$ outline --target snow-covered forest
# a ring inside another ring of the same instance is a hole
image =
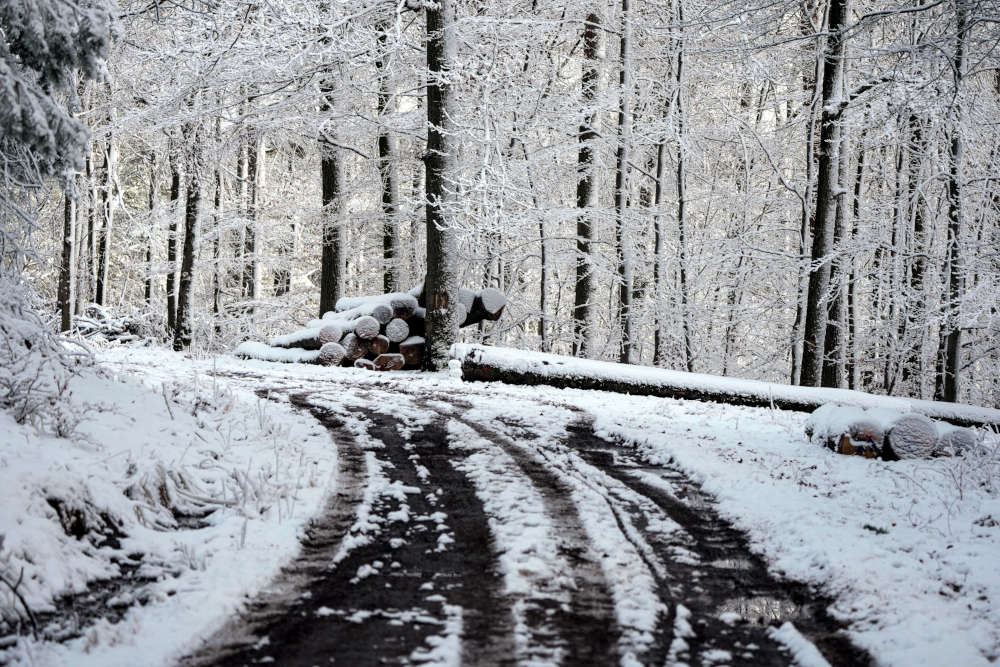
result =
[[[0,666],[424,664],[443,665],[990,665],[1000,659],[1000,72],[1000,0],[611,0],[0,0]]]
[[[329,299],[414,286],[425,273],[427,125],[426,82],[443,83],[448,154],[439,206],[444,229],[455,239],[458,284],[499,287],[511,304],[502,323],[464,333],[466,339],[718,374],[995,405],[1000,401],[997,342],[1000,128],[997,4],[991,0],[908,3],[817,1],[738,4],[680,0],[630,3],[454,2],[441,11],[448,46],[437,74],[428,69],[427,11],[414,2],[132,2],[120,1],[105,77],[68,83],[62,101],[90,132],[86,159],[64,184],[31,193],[39,209],[33,249],[24,266],[48,320],[95,302],[142,321],[146,332],[173,339],[179,310],[196,348],[227,349],[248,337],[272,335],[320,314],[321,285]]]

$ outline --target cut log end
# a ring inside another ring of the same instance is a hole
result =
[[[375,358],[373,364],[375,370],[382,371],[393,371],[403,369],[405,363],[404,356],[400,353],[387,353],[379,355]]]
[[[346,355],[346,350],[339,342],[327,342],[320,349],[317,361],[320,365],[329,366],[335,366],[340,364],[344,359]]]

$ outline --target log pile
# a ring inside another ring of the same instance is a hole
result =
[[[420,369],[423,360],[426,311],[422,284],[408,292],[342,298],[335,305],[335,309],[308,323],[304,329],[273,338],[268,344],[249,342],[241,344],[235,351],[236,356],[271,361],[310,363],[328,366],[351,366],[372,370]],[[476,291],[463,288],[459,290],[458,319],[461,327],[474,325],[486,320],[498,320],[507,303],[504,294],[495,288],[486,288]]]
[[[889,460],[918,459],[945,456],[960,456],[978,447],[978,435],[974,430],[932,420],[924,415],[885,408],[864,409],[836,404],[826,404],[814,411],[805,424],[805,431],[810,440],[837,453]]]

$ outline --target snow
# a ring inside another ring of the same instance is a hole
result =
[[[680,469],[716,498],[720,512],[742,530],[775,573],[809,583],[836,601],[828,611],[848,624],[851,638],[884,665],[990,665],[1000,654],[1000,437],[985,429],[966,431],[978,440],[963,456],[889,462],[839,455],[811,443],[804,430],[810,415],[795,412],[592,391],[465,382],[451,373],[370,374],[356,369],[274,364],[230,357],[195,359],[157,350],[119,349],[101,355],[121,377],[84,376],[74,391],[95,406],[73,441],[48,437],[0,416],[0,525],[5,536],[0,567],[26,553],[57,553],[59,558],[35,559],[26,591],[40,609],[58,593],[115,570],[106,552],[63,535],[39,489],[90,501],[127,521],[125,545],[161,560],[170,575],[153,584],[154,602],[129,611],[121,624],[100,623],[84,638],[59,646],[23,639],[14,664],[91,665],[168,664],[209,634],[293,554],[304,521],[320,507],[336,464],[328,436],[309,417],[206,378],[213,371],[266,374],[273,385],[314,388],[316,402],[336,409],[363,448],[381,447],[351,410],[369,404],[372,392],[411,429],[428,419],[406,394],[419,389],[435,409],[454,410],[455,393],[472,405],[447,425],[454,446],[465,450],[459,462],[487,508],[507,593],[526,601],[536,596],[565,602],[570,567],[558,549],[558,528],[543,510],[544,500],[512,462],[510,450],[548,463],[566,485],[593,549],[619,549],[615,564],[601,563],[619,623],[627,619],[640,630],[624,640],[639,647],[651,613],[649,572],[624,545],[628,527],[613,527],[592,489],[627,493],[558,445],[568,419],[591,418],[596,432],[653,464]],[[236,488],[223,481],[234,471],[252,469],[262,481],[260,494],[217,509],[210,526],[197,530],[152,530],[133,517],[140,502],[122,494],[134,479],[156,479],[157,466],[190,474],[204,494],[232,502]],[[369,512],[381,495],[405,500],[410,489],[389,483],[372,451],[366,453],[369,484],[339,558],[383,528]],[[456,608],[438,636],[412,658],[447,664],[457,656],[462,612]],[[853,405],[870,408],[854,412],[881,426],[900,412],[921,411],[919,402],[860,396]],[[815,649],[791,624],[771,629],[801,665],[823,664]],[[497,446],[468,425],[509,424],[512,415],[535,435]],[[672,658],[687,660],[690,611],[677,604]],[[658,372],[609,364],[603,373],[661,377]],[[527,651],[524,604],[515,608],[521,656]],[[479,356],[508,365],[522,363],[505,351]],[[992,411],[956,406],[953,415],[987,417]],[[653,468],[634,473],[668,488]],[[447,516],[403,517],[399,520],[445,522]],[[519,352],[532,368],[546,358]],[[726,659],[721,653],[696,656],[703,662]],[[199,467],[210,456],[222,469]],[[711,386],[730,386],[721,378],[709,378]],[[695,375],[676,374],[696,388]],[[559,654],[529,657],[556,660]],[[664,521],[663,532],[678,529]]]
[[[787,647],[798,667],[830,667],[829,663],[812,643],[803,637],[791,622],[786,622],[777,628],[769,628],[769,634]]]
[[[59,645],[24,639],[5,657],[15,664],[85,666],[170,664],[202,641],[245,601],[245,596],[262,587],[295,552],[305,522],[323,505],[336,464],[336,453],[325,430],[289,408],[218,383],[178,354],[152,350],[118,350],[102,354],[107,370],[88,372],[70,382],[68,403],[83,416],[72,438],[57,438],[13,422],[5,411],[0,414],[0,568],[6,573],[25,572],[21,592],[35,612],[51,609],[56,596],[84,590],[89,582],[119,574],[114,558],[131,553],[145,553],[143,570],[157,579],[148,584],[150,603],[130,608],[119,624],[100,621],[81,638]],[[47,498],[57,498],[74,507],[108,513],[122,528],[121,549],[96,546],[96,537],[78,540],[65,534]],[[157,503],[159,488],[171,498],[174,509],[214,510],[199,529],[178,528],[169,507]],[[4,591],[0,605],[11,608]],[[185,486],[166,483],[183,478]]]
[[[234,356],[286,363],[313,363],[319,358],[320,350],[306,350],[298,348],[273,348],[263,343],[251,341],[247,341],[240,344],[234,351]]]

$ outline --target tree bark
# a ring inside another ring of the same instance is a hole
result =
[[[176,318],[177,298],[176,287],[178,227],[178,217],[177,203],[180,199],[181,177],[179,161],[180,157],[177,153],[180,147],[173,145],[170,157],[171,179],[170,197],[171,207],[167,238],[167,264],[166,287],[167,311],[167,330],[173,332],[176,327]]]
[[[961,98],[964,87],[965,54],[968,25],[966,0],[955,0],[956,12],[956,44],[952,66],[955,99],[949,120],[950,141],[948,159],[947,194],[948,206],[947,259],[946,274],[948,278],[946,303],[939,348],[940,368],[936,383],[935,397],[939,400],[954,402],[958,400],[960,384],[962,332],[960,318],[960,311],[964,288],[964,268],[960,245],[964,221],[962,180],[963,174],[963,146],[961,125],[963,117]]]
[[[383,219],[382,226],[383,266],[383,288],[385,293],[391,293],[401,289],[399,258],[399,191],[395,141],[386,123],[387,117],[391,115],[393,110],[393,96],[391,88],[391,77],[388,68],[386,49],[388,24],[383,24],[380,28],[378,40],[379,55],[375,61],[378,77],[379,87],[377,99],[378,131],[377,143]]]
[[[824,50],[824,62],[821,100],[822,106],[816,200],[816,212],[811,254],[812,268],[809,276],[806,306],[801,384],[805,386],[818,386],[822,379],[822,364],[827,322],[827,295],[830,284],[831,260],[834,232],[836,198],[843,195],[837,189],[839,167],[839,116],[835,103],[842,89],[846,35],[844,31],[849,17],[849,0],[831,0],[828,22],[828,41]]]
[[[173,349],[177,351],[190,347],[192,340],[192,317],[194,261],[197,253],[198,231],[198,212],[201,195],[200,170],[200,139],[197,127],[191,127],[186,133],[186,144],[192,153],[188,169],[184,226],[184,241],[179,279],[179,289],[173,345]]]
[[[675,74],[675,109],[677,140],[676,186],[677,192],[678,258],[678,285],[680,296],[680,308],[684,365],[687,371],[693,372],[694,365],[689,322],[689,298],[687,274],[687,263],[686,174],[685,119],[683,87],[684,83],[684,40],[682,35],[677,38],[677,50]],[[683,0],[676,0],[677,24],[683,26]]]
[[[574,324],[573,355],[578,356],[589,356],[593,346],[591,326],[594,291],[593,277],[594,263],[591,245],[594,239],[594,210],[597,204],[596,173],[596,141],[598,137],[599,115],[594,107],[600,85],[600,69],[604,54],[601,19],[592,12],[586,19],[583,33],[584,59],[582,77],[582,107],[583,121],[578,131],[579,150],[577,163],[578,169],[576,199],[578,210],[576,236],[576,275],[574,305]]]
[[[629,186],[629,158],[632,130],[631,96],[632,76],[631,50],[632,46],[632,26],[630,0],[622,0],[622,30],[620,40],[620,48],[618,140],[614,199],[615,209],[615,238],[618,264],[619,295],[617,316],[621,339],[618,358],[621,363],[633,363],[633,349],[635,333],[633,325],[632,302],[634,279],[632,262],[631,239],[626,226],[626,220]]]
[[[65,332],[72,328],[72,322],[74,299],[73,289],[74,281],[75,247],[74,241],[76,222],[76,203],[72,192],[68,191],[64,193],[64,214],[60,270],[58,284],[57,298],[60,315],[60,331]]]
[[[424,160],[427,202],[425,210],[427,271],[425,281],[426,315],[426,350],[423,361],[426,370],[442,370],[447,368],[450,348],[457,338],[456,308],[458,304],[457,263],[457,249],[455,235],[447,208],[451,198],[447,186],[454,169],[455,148],[452,129],[453,95],[448,75],[456,57],[456,44],[454,32],[455,6],[453,0],[438,0],[436,7],[431,5],[426,8],[427,32],[426,60],[428,69],[426,92],[428,133]]]
[[[153,245],[155,237],[155,229],[158,194],[158,179],[156,157],[154,152],[149,153],[149,165],[150,169],[149,178],[148,204],[149,216],[149,232],[146,247],[146,274],[144,284],[144,300],[147,307],[152,307],[153,277]]]
[[[101,224],[98,241],[97,258],[98,263],[95,296],[96,303],[100,305],[106,305],[109,287],[108,282],[113,224],[115,195],[114,191],[115,171],[117,167],[117,150],[109,133],[104,140],[104,159],[101,174],[103,178],[103,183],[99,191],[99,207]]]
[[[242,297],[251,302],[246,309],[248,313],[252,313],[254,309],[253,303],[259,296],[259,263],[257,255],[257,225],[261,202],[261,172],[263,168],[262,143],[260,135],[256,128],[250,128],[247,132],[247,204],[246,223],[243,248],[244,266],[242,285]]]
[[[344,170],[339,149],[327,145],[321,137],[321,162],[320,166],[323,210],[319,317],[326,312],[333,311],[336,303],[343,295],[343,285],[345,269],[344,238],[341,221],[342,199],[344,191]],[[324,100],[323,110],[330,110],[330,105]]]

